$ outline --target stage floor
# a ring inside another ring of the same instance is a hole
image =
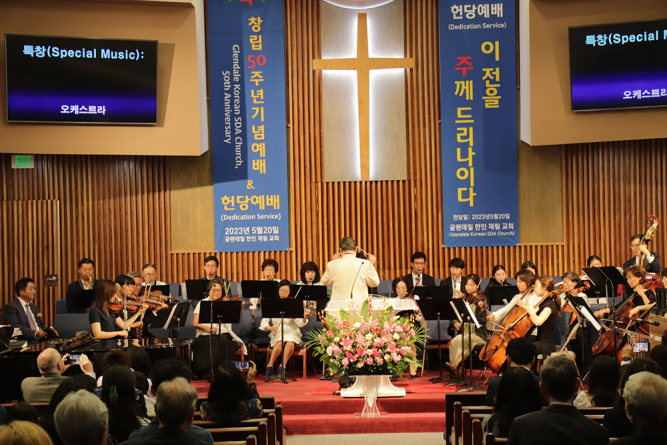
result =
[[[315,377],[303,378],[285,384],[279,381],[265,382],[263,376],[257,375],[256,384],[260,395],[274,395],[277,404],[281,404],[284,409],[284,424],[288,435],[354,434],[381,433],[445,432],[445,393],[456,391],[456,386],[445,387],[443,382],[432,384],[429,379],[438,376],[434,371],[412,380],[405,378],[400,379],[393,385],[406,389],[406,396],[395,398],[379,398],[377,403],[381,412],[388,412],[387,417],[375,418],[355,418],[354,413],[363,410],[364,401],[360,398],[343,398],[339,395],[332,395],[338,389],[338,385]],[[193,381],[192,385],[203,395],[207,395],[209,384],[205,381]]]

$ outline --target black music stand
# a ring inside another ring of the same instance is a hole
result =
[[[614,357],[617,357],[618,353],[618,345],[616,332],[617,330],[617,326],[616,311],[612,309],[614,305],[615,307],[617,294],[614,295],[613,304],[610,305],[609,300],[608,285],[612,287],[612,292],[616,289],[625,289],[627,282],[625,278],[618,268],[609,266],[605,267],[584,268],[583,270],[591,279],[598,288],[604,284],[607,301],[607,304],[611,311],[614,334]],[[623,296],[621,293],[621,299]]]
[[[185,301],[177,304],[169,311],[164,309],[157,312],[156,316],[149,325],[149,328],[171,330],[170,336],[176,338],[180,338],[180,328],[184,327],[188,316],[190,305],[190,301]]]
[[[587,329],[587,322],[591,323],[594,327],[598,324],[594,317],[592,310],[584,298],[577,296],[566,295],[566,299],[567,301],[575,311],[580,323],[580,327],[582,330],[582,367],[585,368],[585,363],[591,363],[590,356],[592,349],[590,342],[590,335]],[[599,324],[596,330],[600,329]]]
[[[219,300],[215,301],[204,301],[200,302],[200,308],[199,319],[200,323],[207,319],[212,326],[216,322],[218,326],[216,335],[220,335],[221,324],[238,324],[240,320],[240,316],[242,307],[242,301],[238,300],[224,301]],[[213,335],[209,335],[209,348],[211,372],[211,379],[213,376],[212,339]]]
[[[87,290],[77,290],[74,295],[74,306],[77,313],[83,313],[85,314],[92,305],[95,289],[89,289]]]
[[[515,295],[520,294],[519,290],[517,286],[496,286],[488,287],[488,285],[484,293],[485,293],[490,306],[500,305],[505,306],[512,300]]]
[[[275,298],[267,298],[265,297],[262,303],[262,314],[263,318],[281,318],[281,322],[280,326],[281,330],[281,341],[282,345],[281,354],[281,363],[283,367],[284,374],[280,380],[285,384],[289,384],[286,377],[286,363],[284,363],[284,354],[285,350],[284,335],[284,319],[303,318],[304,312],[303,300],[299,298],[291,298],[287,299]],[[297,379],[289,379],[293,381]]]
[[[258,298],[257,307],[258,309],[262,303],[263,298],[278,298],[278,282],[274,281],[250,280],[243,280],[241,283],[242,294],[243,298],[249,300],[252,298]]]
[[[462,337],[462,358],[461,362],[463,369],[462,375],[465,375],[465,361],[463,357],[463,348],[465,344],[465,328],[464,324],[468,324],[469,352],[470,374],[470,381],[467,387],[457,390],[457,392],[469,390],[481,390],[482,388],[473,382],[472,363],[472,344],[471,340],[472,336],[472,324],[473,322],[478,329],[481,326],[477,320],[471,307],[464,299],[460,298],[461,299],[453,299],[450,303],[454,309],[457,318],[462,325],[461,333]],[[465,377],[463,377],[463,382],[465,385]]]
[[[188,300],[197,301],[207,298],[209,296],[207,290],[210,280],[185,280],[186,291]]]
[[[437,286],[429,287],[415,287],[412,294],[419,296],[419,300],[415,300],[425,320],[434,320],[437,322],[438,342],[439,368],[439,376],[429,380],[433,383],[437,383],[448,380],[443,377],[442,370],[442,343],[440,322],[442,318],[447,319],[452,319],[456,316],[452,307],[449,303],[451,300],[451,294],[447,287]]]

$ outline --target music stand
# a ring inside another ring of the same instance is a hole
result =
[[[210,280],[185,280],[186,291],[186,295],[188,300],[201,300],[206,298],[209,296],[206,290],[209,284]]]
[[[180,338],[180,328],[184,327],[188,316],[190,305],[190,301],[183,301],[172,307],[171,311],[163,310],[158,311],[156,316],[149,325],[150,328],[159,329],[166,329],[176,330],[176,334],[174,337],[173,332],[169,333],[171,337]]]
[[[92,305],[95,289],[89,289],[87,290],[77,290],[74,295],[74,306],[77,313],[86,313],[87,311]]]
[[[517,286],[493,286],[489,287],[487,286],[485,293],[490,306],[494,306],[499,305],[506,306],[512,300],[515,295],[520,294],[519,290]]]
[[[613,304],[609,305],[608,288],[608,284],[612,287],[612,291],[615,289],[625,289],[624,285],[627,285],[625,278],[618,268],[609,266],[605,267],[584,268],[583,270],[591,279],[598,288],[604,284],[607,301],[607,304],[610,309],[614,331],[618,330],[617,329],[616,311],[611,308],[615,306],[617,294],[614,297]],[[614,332],[614,344],[615,358],[618,354],[618,346],[616,332]],[[621,292],[621,298],[624,296]]]
[[[590,363],[588,355],[591,351],[590,340],[590,335],[587,330],[587,320],[598,332],[601,328],[601,327],[594,318],[592,310],[584,298],[577,296],[566,295],[566,300],[570,306],[574,309],[578,318],[582,332],[582,349],[581,353],[582,363],[585,368],[585,363]]]
[[[462,375],[465,373],[465,361],[463,357],[463,348],[465,344],[465,324],[468,325],[469,351],[470,375],[470,381],[467,387],[459,389],[457,392],[469,390],[481,390],[482,388],[473,382],[472,363],[472,344],[471,340],[472,336],[472,324],[473,322],[478,329],[480,325],[471,307],[464,299],[460,298],[461,299],[453,299],[450,303],[454,309],[457,318],[462,325],[461,327],[462,343],[462,358],[461,362],[463,369]],[[463,377],[463,382],[465,385],[465,377]]]
[[[281,352],[281,363],[283,367],[283,374],[284,374],[280,380],[285,384],[288,384],[286,376],[286,363],[284,363],[284,354],[285,350],[284,335],[284,319],[303,318],[304,312],[303,300],[299,298],[282,299],[280,298],[267,298],[265,297],[262,303],[262,314],[264,318],[280,318],[281,340],[282,345]],[[297,379],[289,379],[295,381]]]
[[[201,301],[200,306],[199,321],[208,320],[212,326],[215,319],[218,326],[216,335],[220,335],[221,324],[238,324],[240,320],[240,316],[242,307],[242,301],[238,300],[223,301],[219,300],[215,301]],[[212,339],[213,335],[209,335],[209,348],[211,371],[211,379],[213,376]]]
[[[435,320],[437,323],[439,366],[439,376],[429,380],[433,383],[437,383],[447,380],[442,376],[442,343],[440,322],[442,318],[447,319],[452,319],[456,316],[452,307],[449,303],[451,300],[451,295],[448,288],[440,286],[433,286],[429,287],[415,287],[413,290],[413,295],[419,295],[420,299],[416,301],[425,320]]]
[[[274,281],[250,280],[243,280],[241,283],[241,293],[244,299],[248,299],[257,298],[258,300],[256,306],[258,309],[262,303],[262,298],[274,298],[278,297],[278,282]]]

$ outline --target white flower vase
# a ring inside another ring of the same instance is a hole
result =
[[[362,387],[365,402],[361,417],[381,417],[381,414],[377,405],[377,398],[381,380],[383,376],[377,375],[378,376],[373,375],[369,376],[360,376]]]

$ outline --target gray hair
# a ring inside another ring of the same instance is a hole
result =
[[[70,392],[57,407],[54,414],[54,420],[57,433],[66,445],[87,445],[99,443],[104,433],[104,429],[108,424],[108,413],[106,405],[94,394],[84,389],[74,392]]]
[[[343,251],[355,250],[357,246],[357,244],[355,240],[351,237],[345,237],[340,241],[339,246]]]
[[[140,272],[135,271],[131,271],[126,274],[126,275],[131,278],[139,278],[143,279],[143,277]]]
[[[658,422],[662,422],[667,412],[667,381],[659,375],[646,371],[631,375],[628,379],[623,391],[624,400],[632,407],[634,416],[639,418],[648,423]]]
[[[161,423],[165,425],[174,427],[183,425],[189,418],[198,401],[198,393],[188,382],[185,378],[177,377],[175,379],[163,382],[159,387],[157,391],[155,409],[156,415]]]
[[[37,364],[39,369],[41,373],[57,371],[57,364],[62,358],[58,351],[53,348],[48,348],[38,355]]]

